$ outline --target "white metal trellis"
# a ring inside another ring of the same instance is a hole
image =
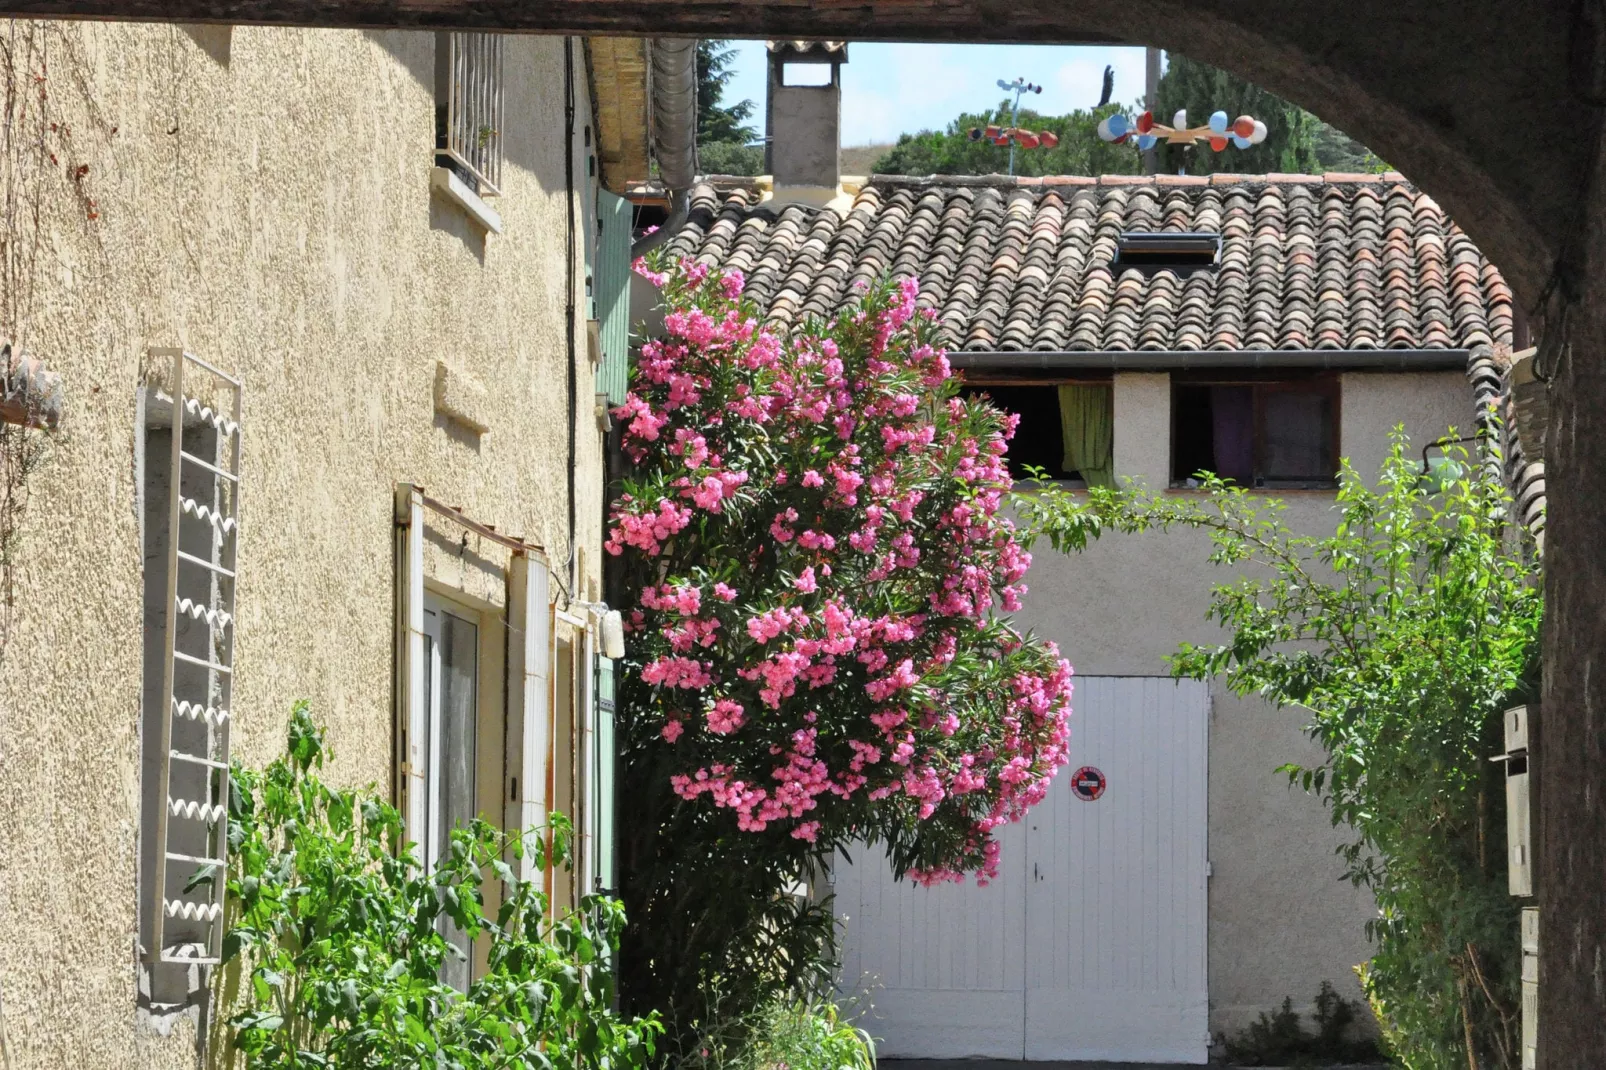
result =
[[[151,881],[152,937],[147,960],[201,966],[220,962],[227,859],[227,820],[241,463],[241,380],[182,349],[160,349],[153,355],[172,358],[172,409],[163,680],[155,865]],[[214,409],[208,399],[220,395],[232,403],[228,414]],[[201,390],[187,390],[186,373],[199,373]]]

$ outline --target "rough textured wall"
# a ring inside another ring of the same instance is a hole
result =
[[[409,479],[478,520],[544,545],[561,574],[568,557],[563,39],[524,37],[507,41],[507,163],[497,207],[507,232],[485,240],[458,208],[431,195],[434,34],[21,23],[48,36],[53,98],[73,125],[71,166],[82,160],[98,219],[72,198],[46,203],[32,293],[19,296],[27,346],[67,379],[68,413],[36,474],[16,549],[16,603],[0,692],[0,992],[14,1068],[192,1066],[186,1025],[166,1039],[135,1023],[135,882],[141,663],[141,545],[135,472],[136,398],[148,346],[182,345],[245,379],[243,521],[240,539],[235,754],[257,764],[277,754],[291,700],[306,697],[329,727],[334,779],[388,785],[391,771],[392,485]],[[583,416],[575,465],[584,571],[594,584],[599,566],[601,455],[582,329],[576,378]],[[482,436],[435,415],[432,392],[438,359],[484,386]],[[503,561],[496,548],[432,521],[439,552]],[[583,63],[576,46],[578,123],[589,122]]]
[[[1362,927],[1374,908],[1367,893],[1340,882],[1341,863],[1332,853],[1344,835],[1330,826],[1327,812],[1316,800],[1290,788],[1274,768],[1286,762],[1312,760],[1320,753],[1302,733],[1299,711],[1274,709],[1258,698],[1238,699],[1216,682],[1212,687],[1209,753],[1209,973],[1211,1030],[1235,1032],[1291,995],[1297,1007],[1309,1003],[1325,979],[1350,998],[1360,998],[1351,968],[1369,955]],[[1028,579],[1030,590],[1018,620],[1059,643],[1079,675],[1166,675],[1165,657],[1182,641],[1217,642],[1221,633],[1204,617],[1211,585],[1231,579],[1208,564],[1209,540],[1203,532],[1106,537],[1081,554],[1061,557],[1043,546]],[[1467,426],[1471,417],[1470,391],[1459,372],[1404,375],[1350,374],[1343,377],[1341,451],[1369,478],[1375,475],[1389,428],[1402,421],[1419,449],[1450,425]],[[1117,476],[1140,475],[1153,487],[1164,486],[1169,455],[1168,375],[1118,374],[1115,386]],[[1296,531],[1330,533],[1334,526],[1331,492],[1288,492],[1285,522]],[[1077,765],[1074,712],[1071,763]]]

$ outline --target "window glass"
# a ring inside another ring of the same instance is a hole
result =
[[[430,860],[436,860],[448,854],[451,830],[469,823],[477,814],[475,782],[477,723],[478,625],[471,620],[436,605],[426,607],[426,656],[428,660],[426,703],[431,726],[431,764],[433,769]],[[443,920],[447,937],[464,954],[447,958],[442,970],[442,980],[465,991],[470,981],[471,945],[466,935]]]
[[[1265,390],[1262,399],[1263,462],[1262,475],[1267,481],[1328,481],[1334,477],[1336,466],[1330,457],[1331,427],[1331,405],[1329,397],[1322,393],[1290,390]]]
[[[1203,470],[1245,486],[1332,485],[1336,474],[1335,437],[1337,414],[1337,389],[1332,380],[1215,383],[1181,380],[1172,389],[1172,483],[1189,486]]]

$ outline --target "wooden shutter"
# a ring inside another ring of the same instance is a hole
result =
[[[578,842],[577,869],[580,896],[592,895],[597,887],[598,872],[596,847],[597,837],[596,773],[597,635],[595,616],[589,611],[584,613],[585,626],[576,643],[581,656],[578,667],[578,702],[579,770],[576,796],[579,813],[574,815]]]
[[[607,395],[609,405],[623,405],[627,388],[630,315],[629,300],[632,205],[625,199],[604,191],[599,196],[600,233],[595,271],[596,310],[600,325],[601,362],[598,369],[596,392]]]
[[[615,872],[616,739],[615,734],[615,663],[612,659],[598,656],[597,663],[594,763],[594,791],[596,879],[597,890],[611,893],[616,889]]]
[[[428,739],[425,676],[426,671],[423,570],[424,506],[422,490],[413,484],[403,483],[397,485],[395,498],[396,534],[396,647],[394,751],[396,758],[395,785],[396,804],[405,818],[408,836],[420,846],[426,842],[428,811],[427,769]]]
[[[545,559],[531,552],[514,556],[510,572],[509,609],[510,637],[508,671],[509,708],[505,760],[508,772],[506,828],[526,832],[545,824],[551,807],[549,766],[552,737],[551,665],[553,649],[553,627],[549,568]],[[535,850],[529,850],[519,864],[520,879],[534,879],[540,875]]]

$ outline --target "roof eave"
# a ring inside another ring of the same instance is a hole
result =
[[[950,364],[956,369],[975,369],[1156,371],[1261,368],[1406,372],[1465,371],[1471,349],[1244,350],[1124,351],[1077,351],[1055,352],[1007,351],[989,352],[959,351],[949,353]]]

